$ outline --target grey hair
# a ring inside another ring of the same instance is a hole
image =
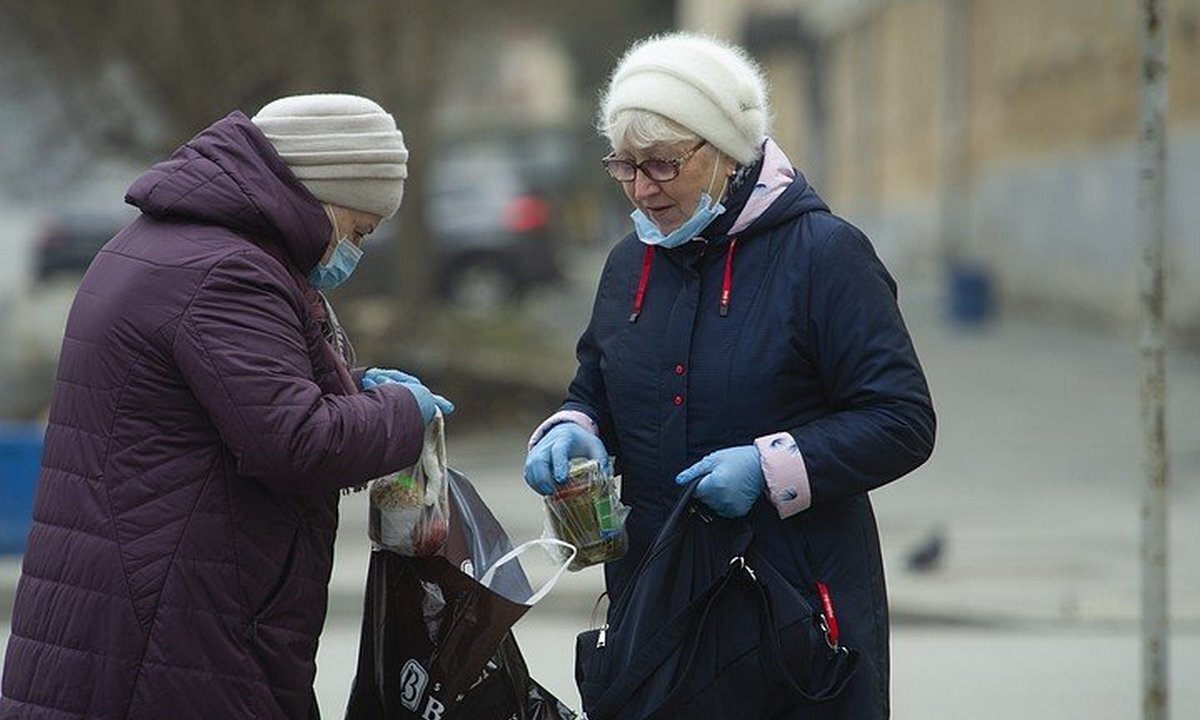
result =
[[[648,110],[634,109],[619,111],[609,118],[601,118],[598,123],[598,129],[601,135],[606,137],[614,150],[618,148],[640,151],[656,145],[699,141],[703,138],[673,120]]]

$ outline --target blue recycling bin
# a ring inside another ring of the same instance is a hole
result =
[[[33,498],[39,474],[43,442],[43,429],[42,425],[0,423],[0,555],[23,553],[32,519]]]
[[[961,327],[980,327],[992,318],[994,310],[994,293],[991,272],[981,264],[959,262],[951,264],[949,271],[949,315],[954,324]]]

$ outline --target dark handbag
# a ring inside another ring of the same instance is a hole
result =
[[[839,645],[825,617],[759,552],[749,520],[710,518],[692,500],[696,481],[686,489],[611,612],[609,625],[579,634],[576,649],[576,679],[586,715],[590,720],[668,718],[763,718],[793,707],[823,703],[839,696],[858,667],[859,651]]]

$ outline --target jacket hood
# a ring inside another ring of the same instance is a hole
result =
[[[125,201],[148,215],[161,219],[206,223],[226,228],[246,236],[277,243],[300,272],[307,273],[323,258],[333,229],[321,204],[296,178],[261,131],[243,113],[235,111],[202,131],[176,151],[169,159],[155,165],[135,180],[127,192]]]
[[[776,226],[788,223],[809,211],[829,211],[829,207],[798,169],[795,178],[782,194],[756,219],[746,229],[743,234],[752,235],[766,231]]]
[[[764,140],[762,156],[751,166],[746,169],[746,180],[732,190],[722,202],[727,209],[700,234],[711,242],[720,242],[730,235],[754,234],[791,221],[800,215],[813,210],[828,211],[828,207],[799,170],[795,168],[782,150],[771,138]]]

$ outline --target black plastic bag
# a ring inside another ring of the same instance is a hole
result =
[[[548,720],[574,718],[574,714],[528,677],[528,672],[510,629],[531,606],[522,600],[537,597],[518,563],[504,561],[514,551],[506,533],[464,476],[450,469],[450,533],[442,555],[423,558],[407,557],[383,550],[372,551],[369,567],[357,671],[347,708],[346,720],[367,720],[483,718],[544,718]],[[474,579],[480,570],[495,567],[482,581]]]
[[[452,710],[452,718],[473,719],[520,720],[572,720],[577,715],[529,676],[526,664],[514,636],[509,632],[478,681]]]

